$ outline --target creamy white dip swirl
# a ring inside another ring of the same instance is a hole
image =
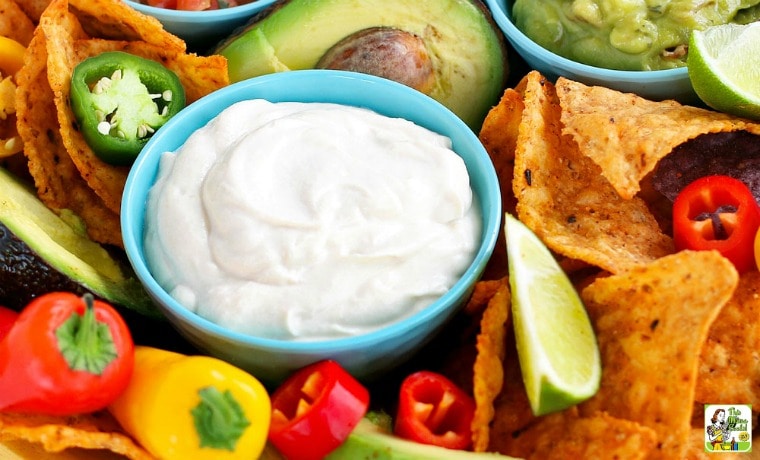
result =
[[[150,192],[146,212],[145,250],[149,266],[157,281],[185,307],[224,327],[255,336],[294,340],[312,340],[362,334],[396,321],[424,308],[451,288],[472,261],[481,236],[481,213],[473,196],[464,162],[452,149],[449,139],[405,120],[386,117],[369,110],[325,103],[271,103],[261,99],[236,103],[189,137],[178,152],[163,154],[156,183]]]

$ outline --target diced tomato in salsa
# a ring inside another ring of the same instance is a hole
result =
[[[211,0],[177,0],[177,9],[180,10],[198,11],[210,9],[211,7]]]
[[[156,7],[171,9],[190,11],[195,11],[212,10],[237,6],[241,4],[248,3],[247,1],[233,0],[142,0],[145,4]]]
[[[143,2],[150,6],[171,9],[176,9],[177,4],[177,0],[146,0]]]

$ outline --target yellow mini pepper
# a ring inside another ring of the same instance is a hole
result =
[[[215,459],[257,459],[266,445],[271,415],[271,403],[267,390],[257,379],[237,367],[218,359],[206,356],[190,356],[150,347],[136,346],[133,376],[126,390],[109,408],[122,427],[153,455],[161,459]]]
[[[23,65],[24,54],[26,50],[24,46],[11,38],[0,36],[0,70],[4,76],[13,76]]]

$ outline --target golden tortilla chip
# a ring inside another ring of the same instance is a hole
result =
[[[589,86],[561,77],[556,82],[556,89],[562,110],[563,133],[572,136],[583,154],[589,157],[601,168],[601,172],[624,199],[632,199],[640,189],[640,181],[655,168],[656,164],[675,147],[702,134],[746,130],[760,134],[760,126],[726,114],[695,107],[685,106],[673,101],[654,102],[630,93],[623,93],[601,86]]]
[[[166,31],[156,18],[141,13],[120,0],[70,0],[62,2],[55,0],[49,3],[64,3],[69,10],[76,15],[89,36],[114,40],[139,41],[154,45],[167,51],[186,52],[186,44],[182,39]]]
[[[464,312],[471,315],[482,313],[485,309],[490,301],[501,287],[507,284],[509,282],[505,277],[500,279],[488,280],[482,279],[476,283],[465,307],[464,308]]]
[[[491,109],[484,120],[479,133],[479,138],[490,155],[495,159],[514,159],[519,126],[524,108],[523,95],[527,81],[523,80],[518,87],[506,89],[497,105]]]
[[[480,322],[480,331],[476,342],[477,354],[473,369],[473,394],[476,405],[476,411],[471,425],[473,438],[473,450],[477,452],[485,452],[489,446],[489,438],[490,424],[493,419],[495,411],[493,402],[501,391],[503,383],[503,362],[506,346],[506,338],[511,300],[508,283],[504,280],[489,301]]]
[[[489,155],[494,165],[499,179],[502,198],[502,206],[504,211],[514,214],[516,202],[512,189],[512,180],[514,168],[514,161],[519,127],[524,107],[523,98],[524,80],[516,89],[508,88],[503,94],[498,104],[489,111],[479,133],[479,138]]]
[[[39,20],[45,9],[49,4],[51,0],[18,0],[17,3],[19,7],[23,10],[26,15],[30,19],[36,24]]]
[[[621,460],[648,459],[650,454],[656,449],[657,435],[652,429],[632,421],[616,418],[602,412],[586,417],[580,417],[576,409],[572,408],[567,410],[542,417],[529,427],[513,436],[501,440],[504,445],[499,451],[505,454],[530,460],[600,459],[604,458]]]
[[[638,265],[645,264],[673,252],[672,239],[663,233],[642,199],[623,200],[605,178],[601,176],[599,167],[591,160],[580,153],[577,143],[570,136],[562,135],[561,112],[554,86],[537,72],[533,71],[526,76],[525,103],[518,135],[513,183],[519,218],[541,238],[548,247],[558,254],[583,261],[613,273],[619,273]]]
[[[108,412],[102,412],[65,417],[59,417],[40,415],[5,413],[0,412],[0,441],[21,440],[40,444],[48,452],[61,452],[68,448],[103,449],[122,455],[130,460],[155,460],[152,456],[127,435]]]
[[[718,317],[711,326],[707,340],[701,351],[698,379],[696,389],[696,402],[704,404],[751,404],[756,411],[760,406],[760,320],[760,272],[752,271],[742,275],[737,288],[733,296],[720,312]]]
[[[699,352],[706,340],[708,331],[723,306],[731,297],[738,283],[738,275],[732,264],[714,251],[683,251],[621,274],[598,279],[580,292],[596,331],[602,359],[602,377],[600,389],[596,395],[580,405],[580,413],[586,416],[605,411],[614,417],[633,421],[654,429],[658,437],[658,448],[648,457],[654,459],[680,459],[689,436],[699,361]]]
[[[86,231],[91,238],[99,242],[122,246],[122,241],[118,214],[108,209],[100,198],[87,186],[65,149],[57,119],[53,93],[48,82],[47,75],[45,38],[42,29],[37,28],[33,39],[28,48],[24,66],[17,75],[18,87],[16,93],[17,121],[18,132],[24,143],[24,151],[29,163],[29,171],[34,180],[40,199],[49,207],[59,213],[67,209],[81,217],[86,224]]]
[[[20,4],[13,0],[0,0],[0,36],[10,38],[20,43],[26,47],[31,40],[34,32],[35,25],[31,18],[22,9]],[[19,0],[23,3],[29,0]]]
[[[488,450],[506,453],[507,443],[537,419],[533,414],[523,381],[517,353],[513,328],[509,327],[506,332],[506,344],[502,366],[503,377],[501,391],[493,401],[494,409],[489,438]]]

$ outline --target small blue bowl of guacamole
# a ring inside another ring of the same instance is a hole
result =
[[[605,86],[619,91],[635,93],[643,97],[653,100],[675,99],[683,103],[697,103],[698,99],[691,85],[686,67],[682,66],[658,70],[625,70],[606,68],[596,65],[585,64],[548,50],[529,37],[515,25],[512,16],[513,0],[485,0],[495,21],[502,31],[513,49],[520,55],[530,68],[537,70],[552,81],[561,76],[590,85]]]

